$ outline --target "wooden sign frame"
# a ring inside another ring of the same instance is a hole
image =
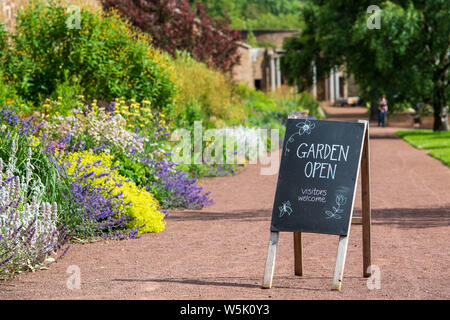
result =
[[[370,191],[370,164],[369,135],[369,123],[366,119],[357,121],[364,124],[363,142],[361,145],[360,159],[358,165],[357,175],[355,183],[357,184],[359,172],[361,171],[362,210],[362,217],[353,217],[353,212],[354,200],[356,192],[356,185],[350,212],[350,221],[347,234],[339,236],[337,255],[335,269],[332,283],[331,290],[341,290],[342,282],[350,232],[350,228],[352,224],[362,224],[363,262],[363,277],[369,277],[371,274],[370,265],[371,267],[371,214]],[[262,286],[262,288],[271,288],[275,266],[276,254],[278,245],[279,235],[279,231],[271,231],[268,252]],[[303,276],[302,232],[293,232],[294,248],[294,274],[298,276]]]

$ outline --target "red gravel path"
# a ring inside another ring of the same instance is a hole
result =
[[[261,176],[258,165],[250,165],[233,177],[203,179],[202,183],[212,194],[216,204],[198,212],[172,212],[163,233],[144,235],[141,239],[121,241],[104,241],[87,244],[74,244],[63,259],[46,270],[18,275],[13,280],[0,282],[0,299],[349,299],[450,299],[450,169],[427,155],[425,151],[415,149],[393,135],[394,128],[377,128],[372,126],[370,132],[373,223],[372,233],[373,263],[381,269],[381,290],[369,290],[362,271],[361,226],[352,226],[343,283],[342,292],[331,292],[330,287],[335,263],[338,237],[330,235],[304,234],[304,277],[293,276],[293,242],[291,233],[281,233],[272,290],[260,289],[266,259],[271,212],[277,176]],[[365,117],[363,108],[327,108],[331,119],[354,120]],[[81,289],[70,290],[65,286],[70,274],[65,272],[70,265],[79,266],[81,273]],[[361,210],[359,189],[355,205],[355,215]]]

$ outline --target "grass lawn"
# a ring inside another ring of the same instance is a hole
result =
[[[450,166],[450,132],[433,132],[432,130],[422,129],[414,129],[412,130],[401,130],[396,132],[397,135],[413,146],[419,149],[429,149],[430,151],[428,154],[437,159],[441,161],[446,165]]]

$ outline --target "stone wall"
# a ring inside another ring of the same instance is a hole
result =
[[[351,97],[358,96],[359,90],[359,88],[355,81],[354,76],[351,74],[347,80],[347,96]]]
[[[0,0],[0,19],[1,23],[5,24],[5,25],[8,30],[12,30],[15,24],[15,18],[18,10],[22,8],[26,5],[27,0]]]
[[[254,35],[257,41],[270,43],[276,46],[276,48],[281,49],[283,46],[283,42],[285,38],[291,37],[294,35],[299,33],[299,31],[297,30],[253,30]]]
[[[252,54],[252,58],[253,78],[256,79],[261,80],[263,77],[263,72],[262,67],[265,53],[265,49],[261,48],[252,48],[251,50]]]
[[[274,45],[277,49],[269,48],[252,48],[245,50],[241,47],[239,51],[241,58],[241,63],[233,69],[233,75],[234,79],[247,83],[252,87],[266,91],[274,89],[272,82],[274,78],[276,81],[276,88],[280,88],[283,81],[283,75],[278,72],[279,66],[279,58],[282,53],[282,46],[284,39],[298,33],[298,30],[267,30],[260,29],[252,31],[258,41],[262,43],[269,43]],[[248,30],[239,30],[241,34],[241,38],[244,43],[247,39]],[[271,60],[275,59],[275,66],[272,62],[272,69],[271,66]],[[272,76],[271,72],[277,73]]]
[[[284,39],[292,36],[299,33],[299,30],[293,29],[254,29],[252,31],[257,41],[262,42],[266,42],[275,45],[276,48],[280,49],[282,48]],[[247,41],[248,30],[240,30],[243,41]]]
[[[253,74],[252,65],[252,61],[249,47],[244,45],[240,45],[238,49],[238,53],[240,57],[239,63],[233,68],[232,73],[234,79],[238,81],[243,82],[247,84],[253,88],[254,86]]]

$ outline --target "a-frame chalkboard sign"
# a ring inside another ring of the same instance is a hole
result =
[[[371,255],[370,232],[371,221],[369,155],[369,134],[368,121],[345,122],[298,119],[289,118],[287,122],[270,229],[270,240],[262,288],[271,288],[280,231],[294,232],[294,257],[295,275],[303,276],[302,251],[302,232],[332,234],[339,235],[338,249],[332,290],[340,290],[342,281],[350,229],[351,224],[363,224],[363,277],[371,276]],[[361,169],[362,211],[362,218],[353,217],[353,209],[358,178]]]

